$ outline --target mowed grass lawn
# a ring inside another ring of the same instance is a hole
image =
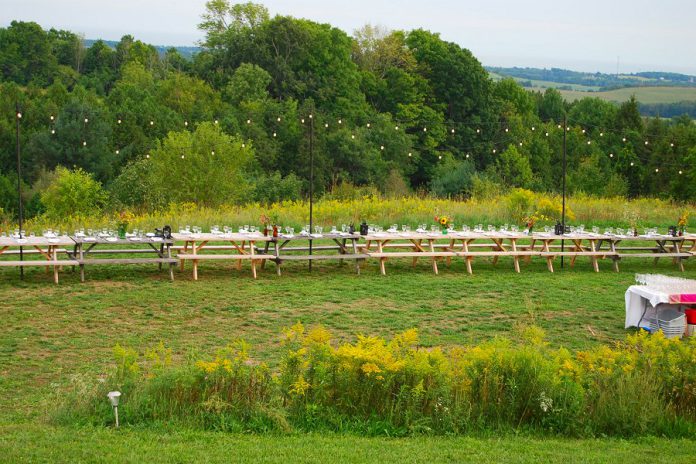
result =
[[[588,262],[582,261],[551,274],[540,259],[524,265],[521,274],[514,273],[511,260],[501,260],[496,267],[486,260],[476,260],[472,277],[467,275],[462,261],[440,266],[440,275],[434,275],[425,259],[413,269],[408,261],[388,261],[387,276],[380,276],[376,263],[369,263],[357,277],[351,264],[316,263],[311,274],[304,263],[285,265],[283,277],[276,276],[272,263],[253,281],[247,264],[238,272],[232,263],[201,264],[198,282],[192,281],[189,267],[172,283],[152,266],[87,268],[88,282],[79,283],[79,273],[63,272],[59,286],[42,270],[28,270],[23,282],[14,269],[0,271],[0,462],[189,462],[198,461],[339,462],[443,462],[454,461],[507,462],[606,462],[627,459],[637,462],[657,462],[670,457],[672,462],[694,462],[696,442],[644,439],[634,441],[549,439],[515,436],[393,439],[327,435],[251,436],[177,430],[124,429],[120,431],[52,426],[48,422],[56,396],[75,374],[93,379],[105,375],[112,367],[112,347],[117,343],[143,349],[162,341],[180,357],[192,351],[208,353],[239,337],[253,344],[252,357],[268,361],[280,348],[280,330],[299,321],[307,325],[322,324],[329,328],[338,341],[351,339],[359,333],[388,337],[401,330],[417,327],[424,346],[469,345],[502,335],[514,337],[517,324],[535,324],[545,329],[552,345],[577,349],[624,338],[624,293],[638,271],[680,274],[669,260],[624,260],[619,274],[612,272],[609,260],[600,263],[602,273],[593,273]],[[696,261],[687,261],[684,276],[696,277]]]
[[[589,92],[578,90],[559,90],[566,101],[574,101],[586,97],[597,98],[620,103],[629,100],[632,95],[635,95],[637,100],[641,103],[647,104],[666,103],[664,104],[675,103],[685,101],[696,101],[696,88],[692,87],[647,87],[630,87],[606,91]]]

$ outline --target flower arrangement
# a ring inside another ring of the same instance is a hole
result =
[[[449,227],[452,222],[451,217],[444,215],[438,215],[440,216],[435,216],[435,220],[440,226],[442,230],[443,234],[446,234]]]
[[[525,223],[525,227],[531,232],[535,224],[539,221],[545,221],[549,219],[545,216],[537,211],[523,218],[523,222]]]
[[[135,219],[135,215],[131,211],[127,210],[121,210],[117,215],[116,222],[117,224],[118,234],[120,238],[125,238],[127,230],[129,226]]]
[[[677,226],[679,230],[679,234],[682,235],[684,234],[685,230],[688,225],[688,211],[683,211],[678,220]]]

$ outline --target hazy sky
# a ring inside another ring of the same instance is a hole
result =
[[[654,70],[696,73],[696,0],[585,0],[581,2],[540,0],[439,0],[417,1],[346,0],[339,2],[325,0],[259,1],[273,14],[291,15],[329,23],[350,33],[367,23],[407,30],[420,27],[441,33],[443,39],[455,42],[470,50],[486,65],[510,66],[561,67],[586,71],[617,72],[617,61],[621,72]],[[0,0],[0,26],[6,26],[14,19],[37,22],[46,28],[55,27],[85,34],[86,38],[118,39],[126,33],[146,42],[164,45],[193,45],[204,36],[196,28],[205,7],[204,0]]]

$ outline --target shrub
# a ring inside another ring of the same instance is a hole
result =
[[[107,199],[107,195],[100,184],[88,173],[79,167],[72,171],[59,166],[56,170],[56,176],[53,181],[41,195],[41,201],[45,207],[46,216],[55,220],[61,220],[67,217],[85,217],[100,213]]]
[[[75,377],[71,390],[55,417],[58,422],[104,425],[112,420],[106,397],[108,390],[119,389],[123,394],[120,407],[122,423],[132,425],[168,422],[209,429],[236,431],[334,430],[373,434],[405,435],[422,433],[455,434],[475,430],[529,430],[551,434],[632,436],[657,433],[667,436],[690,436],[696,429],[693,417],[696,410],[696,341],[667,340],[659,333],[629,335],[624,343],[573,353],[565,349],[552,349],[544,342],[543,331],[534,327],[522,328],[522,340],[496,339],[475,347],[456,347],[446,352],[438,348],[421,348],[415,328],[396,335],[390,340],[360,335],[354,343],[333,344],[330,332],[320,326],[307,329],[299,323],[284,332],[278,370],[274,373],[264,364],[250,359],[248,345],[240,340],[218,351],[214,357],[191,356],[181,363],[172,364],[172,353],[161,344],[142,356],[130,348],[115,347],[116,369],[106,382],[89,384],[84,377]]]
[[[291,173],[283,178],[279,172],[276,172],[271,175],[258,177],[255,182],[254,189],[254,200],[263,204],[268,204],[277,203],[283,201],[296,201],[301,198],[302,182],[296,175]]]

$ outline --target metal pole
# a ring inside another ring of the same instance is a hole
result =
[[[309,254],[311,258],[313,251],[313,242],[311,238],[311,234],[313,229],[313,205],[314,183],[314,143],[313,116],[314,115],[310,114],[310,138],[309,142],[310,162],[310,187],[309,185],[310,193],[310,206],[309,223],[310,227]],[[312,272],[312,261],[310,258],[309,263],[309,271]]]
[[[17,101],[15,106],[16,112],[15,116],[16,122],[16,145],[17,167],[17,183],[18,203],[19,209],[18,213],[19,233],[19,238],[22,239],[23,221],[23,206],[21,184],[21,164],[20,141],[20,120],[22,116],[20,112],[19,104]],[[23,247],[20,245],[20,261],[23,261]],[[20,278],[24,278],[23,266],[20,266]]]
[[[566,181],[567,159],[567,155],[566,151],[567,145],[567,118],[564,113],[563,134],[563,159],[562,163],[563,167],[562,190],[562,220],[563,234],[565,234],[566,208]],[[561,258],[561,267],[564,268],[564,257],[562,253]],[[564,253],[564,244],[566,240],[562,239],[562,245],[561,252]]]

